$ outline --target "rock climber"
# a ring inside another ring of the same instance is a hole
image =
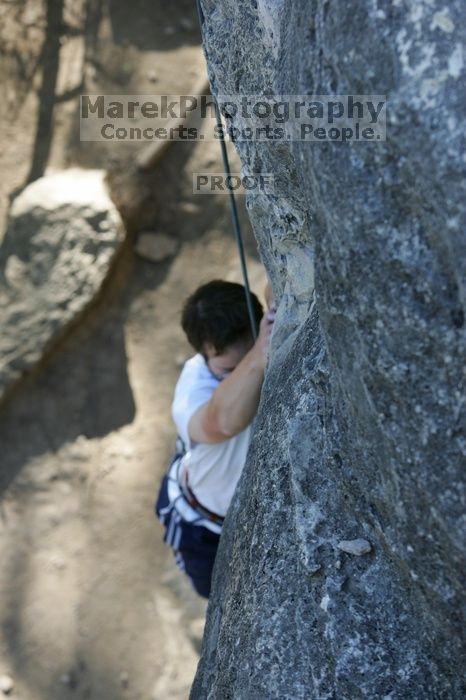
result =
[[[172,415],[178,431],[177,452],[162,483],[155,506],[157,515],[165,526],[164,540],[173,548],[177,565],[187,574],[199,595],[208,598],[210,592],[212,572],[223,522],[245,463],[250,438],[251,424],[258,407],[275,313],[272,306],[265,314],[257,297],[252,293],[252,305],[258,328],[257,340],[253,340],[243,285],[220,280],[215,280],[201,286],[186,300],[182,313],[182,327],[196,354],[186,362],[176,385],[172,407]],[[269,283],[265,292],[267,303],[271,303],[271,288]]]

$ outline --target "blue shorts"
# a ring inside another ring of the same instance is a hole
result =
[[[172,547],[178,567],[188,575],[194,588],[199,595],[205,598],[210,596],[212,572],[220,536],[203,526],[198,524],[188,522],[182,519],[173,506],[171,508],[168,494],[168,476],[164,475],[155,506],[155,513],[165,527],[164,541]]]

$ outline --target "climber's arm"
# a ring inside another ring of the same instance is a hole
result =
[[[188,431],[191,440],[197,443],[217,443],[225,441],[238,434],[246,428],[253,419],[258,407],[266,363],[268,347],[273,324],[273,314],[266,313],[261,321],[258,337],[253,347],[243,358],[234,369],[217,387],[210,400],[196,411],[189,422]]]

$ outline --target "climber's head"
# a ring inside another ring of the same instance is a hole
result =
[[[234,368],[251,347],[253,343],[244,287],[240,284],[219,280],[213,280],[197,289],[185,302],[182,314],[182,327],[194,349],[203,355],[211,370],[218,378],[222,378]],[[259,325],[263,312],[262,307],[256,295],[252,294],[252,303],[257,325]]]

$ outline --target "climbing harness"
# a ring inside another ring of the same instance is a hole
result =
[[[204,526],[218,534],[220,534],[224,518],[210,511],[199,503],[187,483],[187,477],[181,474],[183,458],[187,452],[182,439],[178,437],[176,443],[176,451],[169,464],[168,469],[163,478],[155,508],[156,515],[165,527],[164,541],[176,551],[179,547],[182,534],[182,522]]]
[[[197,499],[194,493],[189,486],[188,470],[186,469],[182,477],[181,484],[180,482],[181,489],[187,501],[197,512],[208,520],[221,526],[225,518],[217,514],[204,507]]]
[[[243,242],[236,203],[234,193],[232,189],[228,187],[230,207],[234,231],[239,254],[242,273],[244,283],[246,300],[251,328],[252,334],[255,341],[257,337],[257,324],[253,309],[250,287],[249,282]],[[231,182],[231,173],[225,141],[223,134],[223,127],[217,100],[213,94],[218,132],[220,135],[220,144],[225,174],[228,182]],[[200,0],[196,0],[201,36],[203,39],[203,31],[204,17],[201,5]]]

